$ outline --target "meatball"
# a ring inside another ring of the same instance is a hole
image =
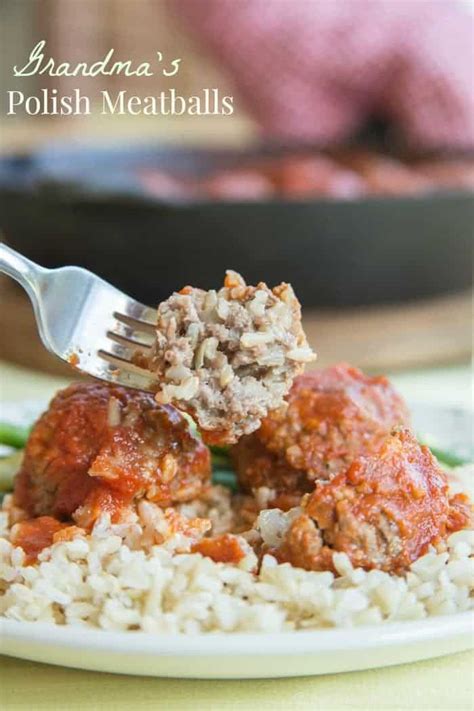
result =
[[[254,169],[235,169],[217,173],[201,185],[205,196],[212,199],[216,199],[236,201],[258,201],[270,199],[274,197],[275,191],[271,181],[264,174],[264,173]]]
[[[316,358],[307,344],[301,324],[301,307],[289,284],[282,284],[270,290],[263,282],[254,287],[247,285],[236,272],[227,272],[223,288],[216,292],[186,287],[159,305],[155,345],[146,365],[157,377],[157,402],[172,403],[195,418],[207,443],[230,443],[258,428],[263,417],[271,410],[280,406],[296,375],[302,372],[305,363]]]
[[[32,516],[52,516],[61,521],[75,520],[80,526],[89,527],[102,512],[109,512],[114,520],[119,520],[135,500],[145,497],[163,507],[195,498],[210,480],[210,456],[207,447],[193,435],[185,418],[174,407],[158,405],[151,394],[100,383],[79,383],[59,392],[33,428],[27,443],[21,468],[16,477],[14,495],[16,503]]]
[[[309,570],[333,569],[332,556],[335,551],[346,553],[355,567],[376,568],[389,572],[400,573],[427,551],[430,544],[436,544],[452,531],[465,527],[469,521],[468,507],[464,503],[449,500],[447,478],[427,447],[421,447],[408,429],[401,429],[388,437],[378,454],[358,457],[349,467],[328,482],[318,482],[313,493],[303,499],[301,514],[291,516],[282,543],[273,551],[278,558]]]
[[[263,421],[258,431],[241,439],[232,449],[232,455],[241,485],[245,491],[251,491],[263,486],[272,488],[280,492],[302,494],[314,489],[314,481],[328,479],[343,469],[356,457],[376,451],[393,427],[408,424],[408,411],[403,401],[385,377],[368,377],[360,371],[346,364],[341,364],[322,370],[316,370],[296,378],[287,398],[287,406],[269,414]]]
[[[434,188],[434,184],[431,179],[414,168],[396,159],[374,153],[358,151],[347,153],[341,157],[342,163],[358,173],[368,186],[368,193],[384,195],[414,195],[426,193]]]
[[[474,160],[465,159],[457,159],[433,160],[417,164],[416,169],[423,175],[433,180],[437,188],[464,189],[474,190]]]
[[[299,156],[283,159],[279,164],[276,173],[276,181],[282,195],[291,198],[310,198],[316,196],[330,196],[335,198],[348,199],[358,198],[367,192],[367,188],[362,178],[355,172],[338,164],[326,156],[319,155],[315,156]]]

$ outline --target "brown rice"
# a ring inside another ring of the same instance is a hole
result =
[[[96,524],[91,534],[55,544],[41,553],[37,565],[26,565],[23,551],[9,542],[12,519],[19,514],[12,509],[11,497],[7,497],[0,518],[3,529],[0,533],[0,614],[9,619],[35,621],[119,630],[139,630],[156,633],[249,632],[275,632],[299,629],[367,625],[400,620],[412,620],[464,611],[473,608],[474,568],[474,533],[468,529],[451,535],[443,551],[432,550],[415,562],[404,576],[395,576],[376,570],[354,569],[345,553],[335,553],[333,559],[339,577],[327,572],[311,572],[278,563],[272,556],[265,556],[260,571],[256,575],[256,557],[244,538],[238,537],[246,555],[238,565],[219,563],[189,551],[194,539],[181,533],[169,533],[164,513],[153,504],[141,502],[135,520],[115,526],[104,515]],[[188,517],[204,516],[211,519],[214,534],[232,528],[235,522],[230,493],[221,487],[213,487],[202,501],[180,506],[181,514]],[[259,526],[261,535],[277,536],[285,513],[273,510],[260,514]],[[457,486],[472,479],[474,467],[456,471]],[[156,545],[158,530],[162,544]]]

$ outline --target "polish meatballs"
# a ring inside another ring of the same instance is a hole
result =
[[[350,466],[329,481],[319,481],[312,493],[303,498],[301,509],[285,514],[280,513],[283,530],[275,548],[271,550],[278,559],[309,570],[333,570],[333,552],[346,552],[354,567],[369,569],[376,568],[389,572],[400,573],[427,551],[430,544],[435,544],[453,531],[465,527],[469,522],[469,504],[467,497],[459,496],[449,499],[447,478],[427,447],[421,447],[408,429],[402,429],[387,437],[378,453],[357,457]],[[265,511],[260,524],[265,540]]]
[[[279,493],[293,494],[297,497],[312,490],[316,481],[329,479],[348,466],[356,457],[377,452],[392,428],[408,424],[408,411],[403,401],[385,377],[368,377],[355,368],[343,364],[302,375],[296,378],[287,398],[287,405],[269,414],[263,421],[258,431],[241,439],[231,450],[242,488],[250,493],[261,487],[267,487]]]
[[[36,423],[28,440],[22,465],[15,482],[15,502],[31,516],[52,516],[61,521],[73,520],[79,525],[88,529],[101,513],[109,512],[115,521],[119,521],[137,499],[145,498],[163,507],[197,498],[210,479],[210,456],[207,447],[193,435],[185,418],[171,406],[158,405],[150,394],[101,383],[81,383],[72,385],[56,395],[48,409]]]
[[[304,370],[304,364],[316,358],[308,345],[302,328],[300,305],[290,285],[284,283],[272,289],[263,283],[249,287],[238,273],[227,271],[223,288],[217,291],[186,287],[158,306],[155,343],[150,356],[137,360],[155,375],[157,386],[157,401],[163,404],[170,403],[192,415],[208,443],[235,443],[241,435],[255,431],[269,411],[280,407],[296,376]]]

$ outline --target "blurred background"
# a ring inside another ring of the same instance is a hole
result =
[[[0,227],[4,241],[47,267],[76,262],[95,271],[139,299],[152,304],[187,283],[205,287],[219,286],[225,267],[240,270],[249,282],[290,280],[302,301],[306,329],[322,365],[344,360],[372,371],[396,372],[401,383],[424,383],[423,398],[439,395],[464,403],[471,398],[473,189],[474,185],[473,32],[471,3],[452,0],[179,0],[3,0],[0,8],[1,84],[0,179]],[[6,376],[15,365],[67,376],[68,370],[41,347],[28,300],[11,281],[1,279],[0,354]],[[113,47],[115,59],[154,62],[158,50],[166,60],[182,58],[179,72],[173,78],[108,76],[87,77],[13,76],[13,65],[23,66],[35,43],[46,40],[45,57],[72,64],[98,61]],[[181,97],[200,96],[209,87],[234,98],[232,115],[100,115],[101,90],[144,97],[172,89]],[[67,96],[77,88],[92,99],[92,115],[48,116],[7,115],[9,89],[40,96],[43,89]]]

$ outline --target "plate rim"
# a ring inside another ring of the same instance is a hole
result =
[[[435,616],[419,620],[387,622],[368,626],[302,630],[292,630],[274,633],[214,632],[189,635],[184,633],[163,634],[139,631],[119,631],[61,625],[47,622],[30,622],[0,618],[1,645],[2,653],[6,643],[28,643],[47,647],[58,646],[73,650],[90,649],[99,652],[107,651],[116,654],[166,656],[190,656],[216,654],[220,656],[253,655],[281,656],[291,654],[301,654],[378,649],[413,643],[424,643],[464,636],[472,638],[470,647],[474,647],[474,611],[469,610],[448,615]]]

